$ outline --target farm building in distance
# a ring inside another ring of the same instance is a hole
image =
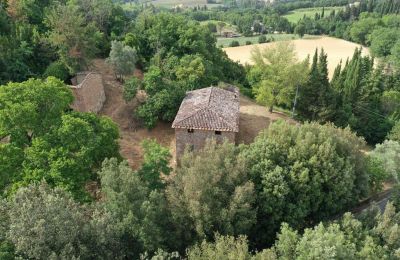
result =
[[[71,80],[73,85],[69,87],[73,90],[72,91],[75,99],[72,105],[72,109],[81,112],[92,112],[97,113],[101,110],[106,99],[104,89],[103,80],[101,74],[94,72],[80,72]]]
[[[236,135],[239,131],[239,106],[240,100],[238,87],[229,86],[223,89],[216,87],[210,87],[187,92],[174,121],[171,127],[175,129],[176,145],[176,158],[179,160],[187,146],[192,150],[198,150],[204,147],[207,139],[213,138],[220,144],[225,138],[230,142],[235,143]]]

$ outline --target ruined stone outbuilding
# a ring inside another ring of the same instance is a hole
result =
[[[101,110],[106,99],[104,88],[102,74],[95,72],[80,72],[71,80],[73,85],[69,87],[73,90],[72,91],[75,98],[74,102],[71,107],[75,110],[81,112],[92,112],[97,113]]]
[[[195,151],[203,148],[208,138],[214,138],[218,143],[222,143],[225,139],[235,144],[236,135],[239,131],[239,113],[240,103],[239,90],[233,86],[229,86],[225,88],[210,87],[187,92],[174,121],[171,127],[175,129],[176,145],[176,157],[179,161],[187,146],[191,150]]]

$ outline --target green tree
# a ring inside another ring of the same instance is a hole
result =
[[[254,194],[254,190],[253,183],[248,179],[246,167],[244,163],[244,158],[238,155],[238,149],[232,144],[225,142],[221,145],[217,145],[215,141],[211,141],[206,144],[205,148],[198,153],[186,152],[182,158],[179,166],[171,184],[167,188],[168,199],[172,213],[175,222],[180,224],[182,239],[189,243],[193,242],[198,238],[212,238],[215,231],[223,234],[234,235],[247,234],[255,223]]]
[[[22,147],[31,143],[34,137],[42,136],[49,131],[51,127],[59,123],[61,116],[74,100],[71,92],[64,83],[59,80],[51,77],[45,80],[37,80],[33,79],[20,83],[11,83],[0,87],[0,119],[0,139],[9,136],[12,143],[16,144],[17,146]]]
[[[137,50],[139,65],[148,71],[144,74],[143,87],[147,95],[146,101],[135,111],[135,115],[141,119],[148,128],[154,127],[158,120],[169,121],[173,120],[184,97],[186,92],[191,90],[209,86],[222,81],[230,83],[237,82],[245,82],[245,69],[237,63],[231,61],[223,51],[216,46],[215,36],[204,26],[194,21],[188,21],[184,16],[162,12],[155,15],[146,11],[139,15],[131,34],[126,39],[130,46]]]
[[[390,59],[391,61],[396,67],[398,70],[400,67],[400,40],[398,40],[394,45],[391,50],[391,54]]]
[[[172,170],[169,166],[169,163],[171,156],[168,148],[164,147],[159,144],[154,140],[144,140],[141,145],[144,151],[144,159],[141,167],[138,173],[141,178],[147,185],[151,189],[159,189],[164,188],[165,185],[161,178],[168,176]]]
[[[10,202],[8,214],[9,222],[9,230],[7,230],[7,237],[12,241],[15,246],[16,253],[31,258],[43,259],[51,257],[79,257],[84,255],[85,250],[85,246],[83,242],[86,238],[84,233],[85,219],[83,209],[67,194],[61,190],[52,190],[45,184],[35,185],[20,189],[15,195]],[[24,204],[24,207],[19,206]]]
[[[386,171],[383,163],[379,158],[371,156],[367,156],[366,167],[368,171],[369,179],[369,184],[371,191],[372,194],[382,191],[383,187],[383,183],[390,177]]]
[[[54,61],[56,62],[51,63],[46,69],[43,75],[45,78],[52,76],[57,78],[63,81],[66,81],[70,75],[69,74],[68,68],[63,63],[59,61]]]
[[[112,19],[113,12],[114,6],[112,0],[98,0],[94,1],[90,0],[71,0],[71,4],[77,7],[77,10],[82,13],[84,17],[87,24],[91,23],[95,24],[97,28],[104,32],[107,32],[108,27]]]
[[[224,28],[226,24],[225,23],[220,21],[220,22],[217,23],[217,26],[220,36],[222,36],[222,33]]]
[[[86,23],[83,15],[76,6],[71,3],[66,5],[59,4],[51,8],[48,12],[45,21],[46,24],[49,28],[49,34],[48,39],[51,45],[56,48],[61,61],[68,67],[71,75],[82,69],[86,69],[92,58],[94,58],[98,51],[97,44],[102,36],[101,34],[93,23]]]
[[[283,105],[290,106],[294,96],[296,86],[303,83],[306,78],[308,67],[307,61],[301,62],[297,61],[294,45],[289,43],[278,43],[275,47],[265,48],[263,51],[258,48],[254,48],[252,52],[252,59],[254,63],[254,70],[260,74],[258,82],[252,82],[256,100],[262,104],[269,106],[269,111],[272,112],[275,105]]]
[[[342,129],[334,127],[330,124],[324,125],[319,125],[315,123],[307,123],[301,126],[296,126],[283,122],[276,122],[258,136],[254,142],[244,151],[250,175],[256,187],[258,204],[257,231],[256,243],[265,243],[271,235],[275,233],[283,221],[289,223],[289,225],[301,228],[307,223],[312,223],[328,217],[352,205],[369,193],[368,176],[365,170],[364,155],[359,151],[365,143],[348,129]]]
[[[14,188],[35,181],[37,182],[45,179],[50,185],[64,188],[69,191],[71,191],[76,198],[81,200],[86,198],[84,186],[88,180],[93,179],[95,171],[100,167],[102,162],[105,158],[114,157],[119,155],[119,147],[117,142],[119,134],[116,126],[109,118],[100,118],[93,114],[75,113],[61,116],[61,124],[45,135],[34,139],[31,146],[25,149],[25,160],[23,164],[23,176],[21,181],[14,184]]]
[[[9,185],[21,178],[20,174],[24,157],[23,149],[16,146],[12,144],[0,144],[0,191],[4,191],[5,194],[9,191],[5,188],[9,188]],[[0,196],[1,198],[1,193]]]
[[[250,252],[248,242],[245,236],[240,236],[236,238],[232,236],[223,236],[216,234],[215,238],[215,242],[211,243],[204,240],[203,242],[188,249],[187,254],[187,259],[192,260],[220,259],[233,260],[255,260],[259,259],[270,260],[276,259],[276,258],[272,250],[264,250],[254,255]]]
[[[393,47],[400,37],[400,34],[397,28],[378,28],[373,31],[369,37],[370,44],[370,48],[373,54],[378,57],[385,57],[390,55]]]
[[[388,136],[388,139],[394,141],[400,142],[400,121],[398,121],[392,129]]]
[[[387,115],[396,107],[392,105],[394,95],[388,95],[391,91],[391,86],[387,85],[382,67],[378,67],[374,70],[374,60],[367,56],[362,56],[361,49],[357,49],[354,54],[351,60],[347,61],[340,73],[337,70],[334,77],[331,82],[331,87],[336,90],[337,104],[334,121],[336,125],[343,127],[349,126],[354,131],[365,138],[368,143],[375,144],[383,141],[392,127],[392,123]]]
[[[124,46],[122,42],[112,41],[111,49],[109,57],[107,61],[113,68],[117,79],[123,81],[125,76],[132,74],[135,68],[136,58],[136,53],[134,49],[128,46]]]
[[[129,79],[124,83],[123,96],[125,101],[128,102],[135,98],[138,91],[139,90],[141,89],[142,85],[142,81],[136,77],[133,77]]]
[[[361,44],[365,45],[369,42],[367,42],[369,34],[378,26],[382,23],[381,22],[379,18],[371,17],[361,17],[360,19],[352,24],[350,30],[350,35],[352,40]]]
[[[74,201],[68,193],[58,188],[53,190],[45,182],[39,184],[35,184],[19,189],[15,195],[6,203],[6,207],[2,213],[4,228],[4,235],[14,244],[17,255],[27,258],[43,259],[56,258],[70,258],[72,257],[86,259],[118,259],[122,256],[119,251],[119,242],[116,238],[116,229],[109,215],[102,211],[94,209],[87,205],[81,205]]]
[[[129,258],[137,258],[144,251],[151,253],[156,251],[160,248],[176,250],[180,245],[179,241],[174,239],[174,232],[175,224],[171,220],[165,197],[162,191],[151,190],[144,181],[142,181],[138,173],[133,171],[125,161],[120,163],[115,158],[104,160],[102,169],[99,173],[103,192],[105,196],[104,206],[112,215],[118,229],[118,237],[121,244],[120,251]]]
[[[307,82],[300,87],[298,108],[300,117],[314,121],[318,120],[324,122],[331,121],[334,117],[336,103],[334,90],[330,86],[328,75],[327,59],[327,55],[322,48],[319,57],[318,54],[318,50],[316,50],[308,77]]]
[[[376,158],[379,160],[383,163],[383,166],[388,175],[392,178],[397,181],[399,180],[400,168],[400,143],[395,141],[389,140],[381,144],[377,144],[375,148],[371,153],[372,158]]]
[[[297,24],[294,30],[295,34],[297,34],[301,37],[299,38],[302,38],[306,32],[306,25],[305,27],[304,23],[300,23],[302,22],[298,23],[298,26]]]

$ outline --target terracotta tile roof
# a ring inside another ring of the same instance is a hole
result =
[[[192,91],[186,93],[186,96],[183,101],[172,125],[173,128],[199,129],[204,130],[224,131],[239,132],[239,92],[237,88],[230,85],[228,88],[224,89],[216,87],[210,87]]]

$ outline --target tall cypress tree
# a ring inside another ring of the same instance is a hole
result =
[[[318,55],[318,50],[315,52],[307,83],[300,89],[299,108],[300,115],[305,119],[315,121],[320,121],[324,122],[332,120],[335,103],[335,95],[329,83],[327,63],[327,55],[322,48],[320,55]]]
[[[319,74],[318,71],[318,50],[316,49],[313,59],[311,67],[306,84],[300,88],[299,93],[299,97],[298,108],[299,114],[303,119],[308,120],[315,120],[318,109],[318,98],[319,96],[317,91],[318,87]]]

